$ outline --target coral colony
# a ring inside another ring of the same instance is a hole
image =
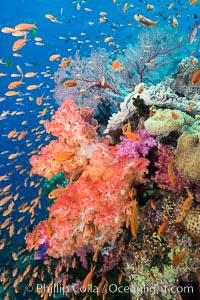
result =
[[[54,137],[49,144],[43,147],[38,155],[32,156],[30,160],[32,166],[31,175],[36,174],[45,178],[43,195],[47,197],[48,217],[37,224],[25,237],[26,246],[33,258],[32,262],[34,270],[29,271],[27,284],[36,283],[44,287],[34,291],[37,299],[38,294],[45,299],[106,299],[179,299],[185,292],[180,287],[181,282],[191,287],[189,293],[195,293],[194,286],[190,286],[191,282],[200,284],[200,254],[199,250],[200,236],[200,145],[199,141],[200,127],[199,115],[200,99],[200,82],[192,82],[194,74],[199,69],[198,60],[193,57],[184,58],[178,66],[177,72],[170,76],[161,72],[158,81],[158,73],[154,82],[150,72],[158,72],[159,67],[165,65],[166,58],[176,63],[175,55],[180,47],[180,42],[174,45],[172,38],[163,39],[163,31],[154,30],[155,37],[152,42],[152,31],[143,31],[146,40],[141,38],[137,49],[126,49],[124,61],[120,57],[115,60],[104,51],[93,52],[89,58],[83,58],[77,53],[74,59],[55,73],[55,98],[60,107],[50,121],[45,123],[46,132]],[[128,293],[118,294],[110,289],[112,284],[118,287],[128,288]],[[15,292],[23,291],[23,283],[19,280],[14,284]],[[57,284],[66,289],[63,297],[63,288],[56,292],[54,288]],[[102,109],[108,121],[99,119]]]

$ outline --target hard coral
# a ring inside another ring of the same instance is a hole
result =
[[[144,124],[146,129],[149,133],[154,135],[158,135],[162,134],[163,135],[167,135],[171,132],[180,130],[185,124],[191,125],[194,123],[194,119],[185,113],[179,110],[163,109],[158,109],[154,115],[146,120]]]
[[[179,137],[176,152],[176,159],[178,168],[183,175],[184,176],[195,182],[199,182],[200,180],[200,170],[199,166],[200,158],[200,144],[199,140],[200,128],[200,122],[198,121],[193,124],[193,126],[184,126],[183,130],[183,134]]]

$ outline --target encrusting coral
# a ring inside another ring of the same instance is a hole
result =
[[[162,134],[163,135],[167,135],[171,132],[174,131],[178,131],[185,125],[191,125],[193,124],[195,120],[191,117],[185,113],[179,110],[163,109],[158,109],[153,116],[149,118],[145,121],[144,125],[146,129],[149,133],[154,135],[158,135]]]

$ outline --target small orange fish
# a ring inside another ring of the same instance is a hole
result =
[[[17,133],[16,129],[11,131],[10,131],[7,136],[9,138],[11,138],[17,135]]]
[[[148,4],[146,4],[146,9],[149,10],[154,10],[154,5]]]
[[[32,30],[33,28],[37,28],[35,24],[34,24],[23,23],[19,24],[15,26],[15,30],[19,31],[24,30]]]
[[[197,4],[198,0],[189,0],[190,5],[193,5]]]
[[[47,222],[48,224],[47,235],[48,239],[51,239],[52,235],[52,228],[51,223],[51,219],[50,215]]]
[[[92,266],[91,264],[91,270],[90,271],[85,278],[82,285],[82,289],[87,289],[88,285],[89,284],[90,284],[93,274],[94,270],[95,270],[95,266]]]
[[[133,201],[133,205],[131,215],[131,231],[132,235],[136,238],[137,234],[138,224],[138,220],[137,207],[137,203],[136,199],[134,200]]]
[[[48,198],[51,199],[59,197],[59,196],[67,193],[68,189],[69,188],[64,187],[66,188],[59,188],[55,189],[48,194]]]
[[[77,86],[77,82],[74,80],[65,80],[67,81],[63,82],[63,86],[66,87],[76,87]]]
[[[123,12],[126,13],[127,11],[128,6],[128,2],[126,2],[123,7]]]
[[[138,22],[144,25],[149,27],[154,26],[156,25],[158,21],[153,21],[149,19],[142,15],[138,14],[136,14],[135,16],[134,14],[134,19]]]
[[[74,154],[74,152],[70,152],[64,151],[66,152],[62,152],[56,153],[53,160],[60,162],[63,162],[67,160],[71,159]]]
[[[178,22],[176,18],[174,17],[173,16],[172,25],[175,29],[176,28],[178,27]]]
[[[54,61],[60,59],[60,54],[53,54],[55,55],[51,55],[49,58],[50,61]]]
[[[175,163],[175,160],[173,159],[169,162],[168,167],[168,177],[170,183],[172,183],[170,184],[174,186],[176,184],[175,175],[173,167]]]
[[[45,91],[42,95],[42,96],[36,98],[36,103],[37,105],[41,105],[43,98],[43,97],[45,93]]]
[[[61,66],[62,68],[66,68],[67,67],[71,64],[72,60],[68,58],[62,58],[61,62]]]
[[[193,201],[193,196],[189,190],[190,189],[186,189],[188,196],[185,200],[182,206],[182,211],[181,215],[177,217],[175,221],[177,222],[181,222],[183,220],[191,206]]]
[[[14,28],[5,27],[0,30],[4,33],[11,33],[11,34],[16,32],[16,29]]]
[[[133,132],[127,131],[126,131],[122,133],[124,134],[124,135],[133,141],[135,141],[140,142],[141,140],[140,136],[137,134]]]
[[[23,47],[26,43],[27,41],[26,36],[25,34],[24,39],[20,39],[14,42],[12,49],[13,51],[17,51]]]
[[[158,230],[158,236],[161,236],[163,233],[164,232],[167,230],[169,222],[168,217],[166,217],[162,224],[160,226]]]
[[[172,262],[172,266],[175,267],[176,267],[183,261],[185,257],[188,252],[187,250],[183,250],[181,251],[177,254],[176,255],[174,250],[174,256]]]
[[[42,83],[41,83],[37,85],[30,85],[25,88],[28,90],[34,90],[39,88],[44,84]]]
[[[26,131],[22,132],[20,135],[19,133],[18,140],[22,140],[28,133],[29,132]]]
[[[111,68],[112,70],[117,71],[121,71],[123,68],[121,63],[117,60],[116,60],[112,63]]]
[[[8,91],[4,94],[7,96],[15,96],[20,94],[20,92],[18,91]]]
[[[35,72],[27,72],[24,76],[24,77],[29,78],[36,76],[38,74]]]
[[[8,89],[14,89],[18,87],[22,84],[24,84],[24,81],[23,83],[21,79],[20,81],[15,81],[11,82],[8,86]]]
[[[103,86],[105,85],[105,77],[103,75],[100,81],[102,87]]]
[[[200,82],[200,69],[197,70],[197,72],[196,70],[192,76],[191,82],[192,84],[193,85],[198,82]]]

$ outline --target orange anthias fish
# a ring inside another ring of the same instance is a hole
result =
[[[65,80],[67,81],[63,82],[63,86],[66,87],[76,87],[77,86],[77,82],[74,80]]]
[[[62,68],[66,68],[67,67],[71,64],[72,60],[67,58],[62,58],[61,62],[61,66]]]
[[[141,140],[140,136],[137,134],[133,132],[129,131],[126,131],[122,133],[131,140],[134,141],[140,142]]]
[[[53,54],[55,55],[51,55],[49,58],[50,61],[52,61],[60,59],[60,54]]]
[[[85,278],[83,282],[82,287],[83,289],[87,289],[88,285],[89,284],[90,284],[93,274],[94,270],[95,270],[95,266],[92,266],[91,264],[91,270],[90,271]]]
[[[198,0],[189,0],[190,5],[193,5],[197,4]]]
[[[200,69],[197,70],[197,72],[196,70],[192,76],[191,83],[194,84],[198,82],[200,82]]]
[[[62,152],[56,153],[53,160],[60,162],[63,162],[67,160],[71,159],[74,154],[74,152],[69,152],[66,151]]]
[[[186,255],[188,252],[187,250],[183,250],[181,251],[177,254],[176,255],[174,251],[174,256],[172,261],[172,265],[173,267],[177,267],[184,259]]]
[[[175,160],[173,159],[169,162],[168,167],[168,178],[170,183],[174,186],[176,184],[175,175],[173,167],[175,163]]]
[[[20,39],[14,42],[12,49],[13,51],[17,51],[23,47],[26,43],[27,41],[26,36],[25,34],[24,39]]]
[[[23,83],[21,79],[20,81],[15,81],[11,82],[8,86],[8,89],[14,89],[18,87],[22,84],[24,84],[24,81]]]
[[[15,30],[19,31],[24,30],[32,30],[33,28],[37,28],[35,24],[34,24],[23,23],[19,24],[15,26]]]
[[[138,22],[144,25],[149,27],[154,26],[156,25],[158,21],[153,21],[149,19],[142,15],[138,14],[136,14],[135,16],[134,14],[134,19]]]
[[[117,60],[116,60],[112,63],[111,68],[112,70],[117,71],[121,71],[123,68],[121,63]]]
[[[193,196],[189,190],[187,189],[186,188],[188,196],[187,197],[184,202],[182,206],[182,211],[181,215],[177,217],[175,221],[177,222],[181,222],[183,220],[191,206],[193,201]]]
[[[68,189],[69,188],[64,187],[66,188],[59,188],[55,189],[48,194],[48,198],[51,199],[59,197],[59,196],[67,193]]]
[[[165,216],[165,220],[163,222],[160,226],[158,230],[158,236],[161,236],[163,233],[164,232],[166,231],[168,227],[169,221],[168,217]]]
[[[22,140],[28,133],[27,131],[23,131],[25,132],[21,132],[18,137],[18,140]]]
[[[137,203],[136,199],[134,200],[133,201],[133,206],[131,216],[131,223],[130,221],[131,227],[131,231],[132,235],[136,238],[137,234],[138,224],[138,220],[137,207]]]

